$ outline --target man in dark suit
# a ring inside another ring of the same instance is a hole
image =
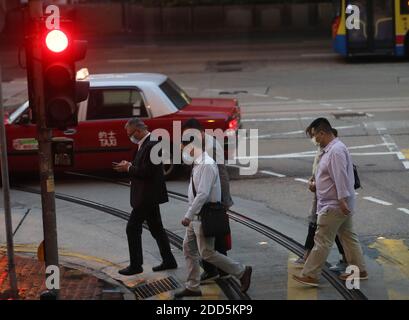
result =
[[[158,164],[153,163],[151,157],[151,149],[159,142],[150,140],[150,134],[144,122],[137,117],[128,121],[125,127],[126,132],[131,141],[138,145],[138,150],[132,163],[124,160],[118,164],[114,164],[114,170],[121,172],[128,172],[131,180],[131,189],[130,202],[133,209],[126,228],[130,255],[130,265],[126,268],[118,271],[123,275],[132,275],[144,272],[142,266],[143,262],[142,243],[141,238],[143,221],[147,222],[150,232],[157,242],[163,262],[151,270],[158,271],[177,268],[177,263],[171,251],[168,238],[162,224],[159,205],[168,202],[167,190],[163,173],[162,163]]]

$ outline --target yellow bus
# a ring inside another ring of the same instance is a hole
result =
[[[409,0],[334,0],[335,16],[332,27],[333,45],[335,52],[347,57],[361,55],[384,55],[409,56]],[[355,28],[347,28],[347,20],[349,15],[346,8],[350,12],[356,5],[359,9],[359,29]]]

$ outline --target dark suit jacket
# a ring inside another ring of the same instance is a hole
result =
[[[154,165],[149,156],[154,145],[158,143],[157,141],[151,141],[149,136],[144,142],[136,154],[136,155],[129,170],[129,174],[131,182],[131,193],[130,197],[131,207],[134,208],[145,206],[157,205],[163,203],[168,202],[168,198],[164,175],[163,172],[163,164]]]

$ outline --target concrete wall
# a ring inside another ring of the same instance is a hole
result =
[[[327,3],[317,4],[305,4],[245,5],[208,6],[163,8],[146,8],[136,4],[106,3],[82,4],[61,6],[62,13],[69,11],[76,21],[76,26],[79,32],[85,35],[103,35],[116,34],[124,32],[132,32],[138,35],[181,35],[189,33],[205,33],[276,32],[285,31],[316,30],[330,33],[332,17],[332,5]],[[7,12],[5,20],[3,16],[4,31],[8,33],[21,33],[20,29],[15,27],[21,24],[21,15],[17,10]],[[0,27],[1,23],[1,8],[0,10]]]

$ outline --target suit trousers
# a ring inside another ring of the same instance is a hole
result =
[[[186,229],[186,232],[183,244],[183,250],[187,264],[187,277],[186,288],[193,291],[199,291],[200,281],[200,258],[201,258],[227,273],[232,275],[239,279],[243,276],[245,270],[245,266],[215,251],[214,246],[215,237],[205,237],[202,230],[201,221],[196,218],[194,218]]]
[[[348,264],[357,266],[361,272],[366,270],[366,268],[360,243],[357,235],[353,229],[352,216],[343,214],[339,209],[334,210],[330,209],[318,217],[317,229],[314,240],[315,244],[306,262],[302,271],[302,276],[308,276],[318,280],[320,274],[335,240],[337,233],[343,247]]]
[[[126,227],[126,230],[128,241],[130,257],[130,265],[133,267],[141,266],[143,263],[142,238],[142,227],[144,222],[146,221],[151,234],[156,241],[162,258],[164,263],[173,263],[176,261],[171,251],[168,237],[164,229],[161,218],[159,205],[146,205],[133,209]]]

